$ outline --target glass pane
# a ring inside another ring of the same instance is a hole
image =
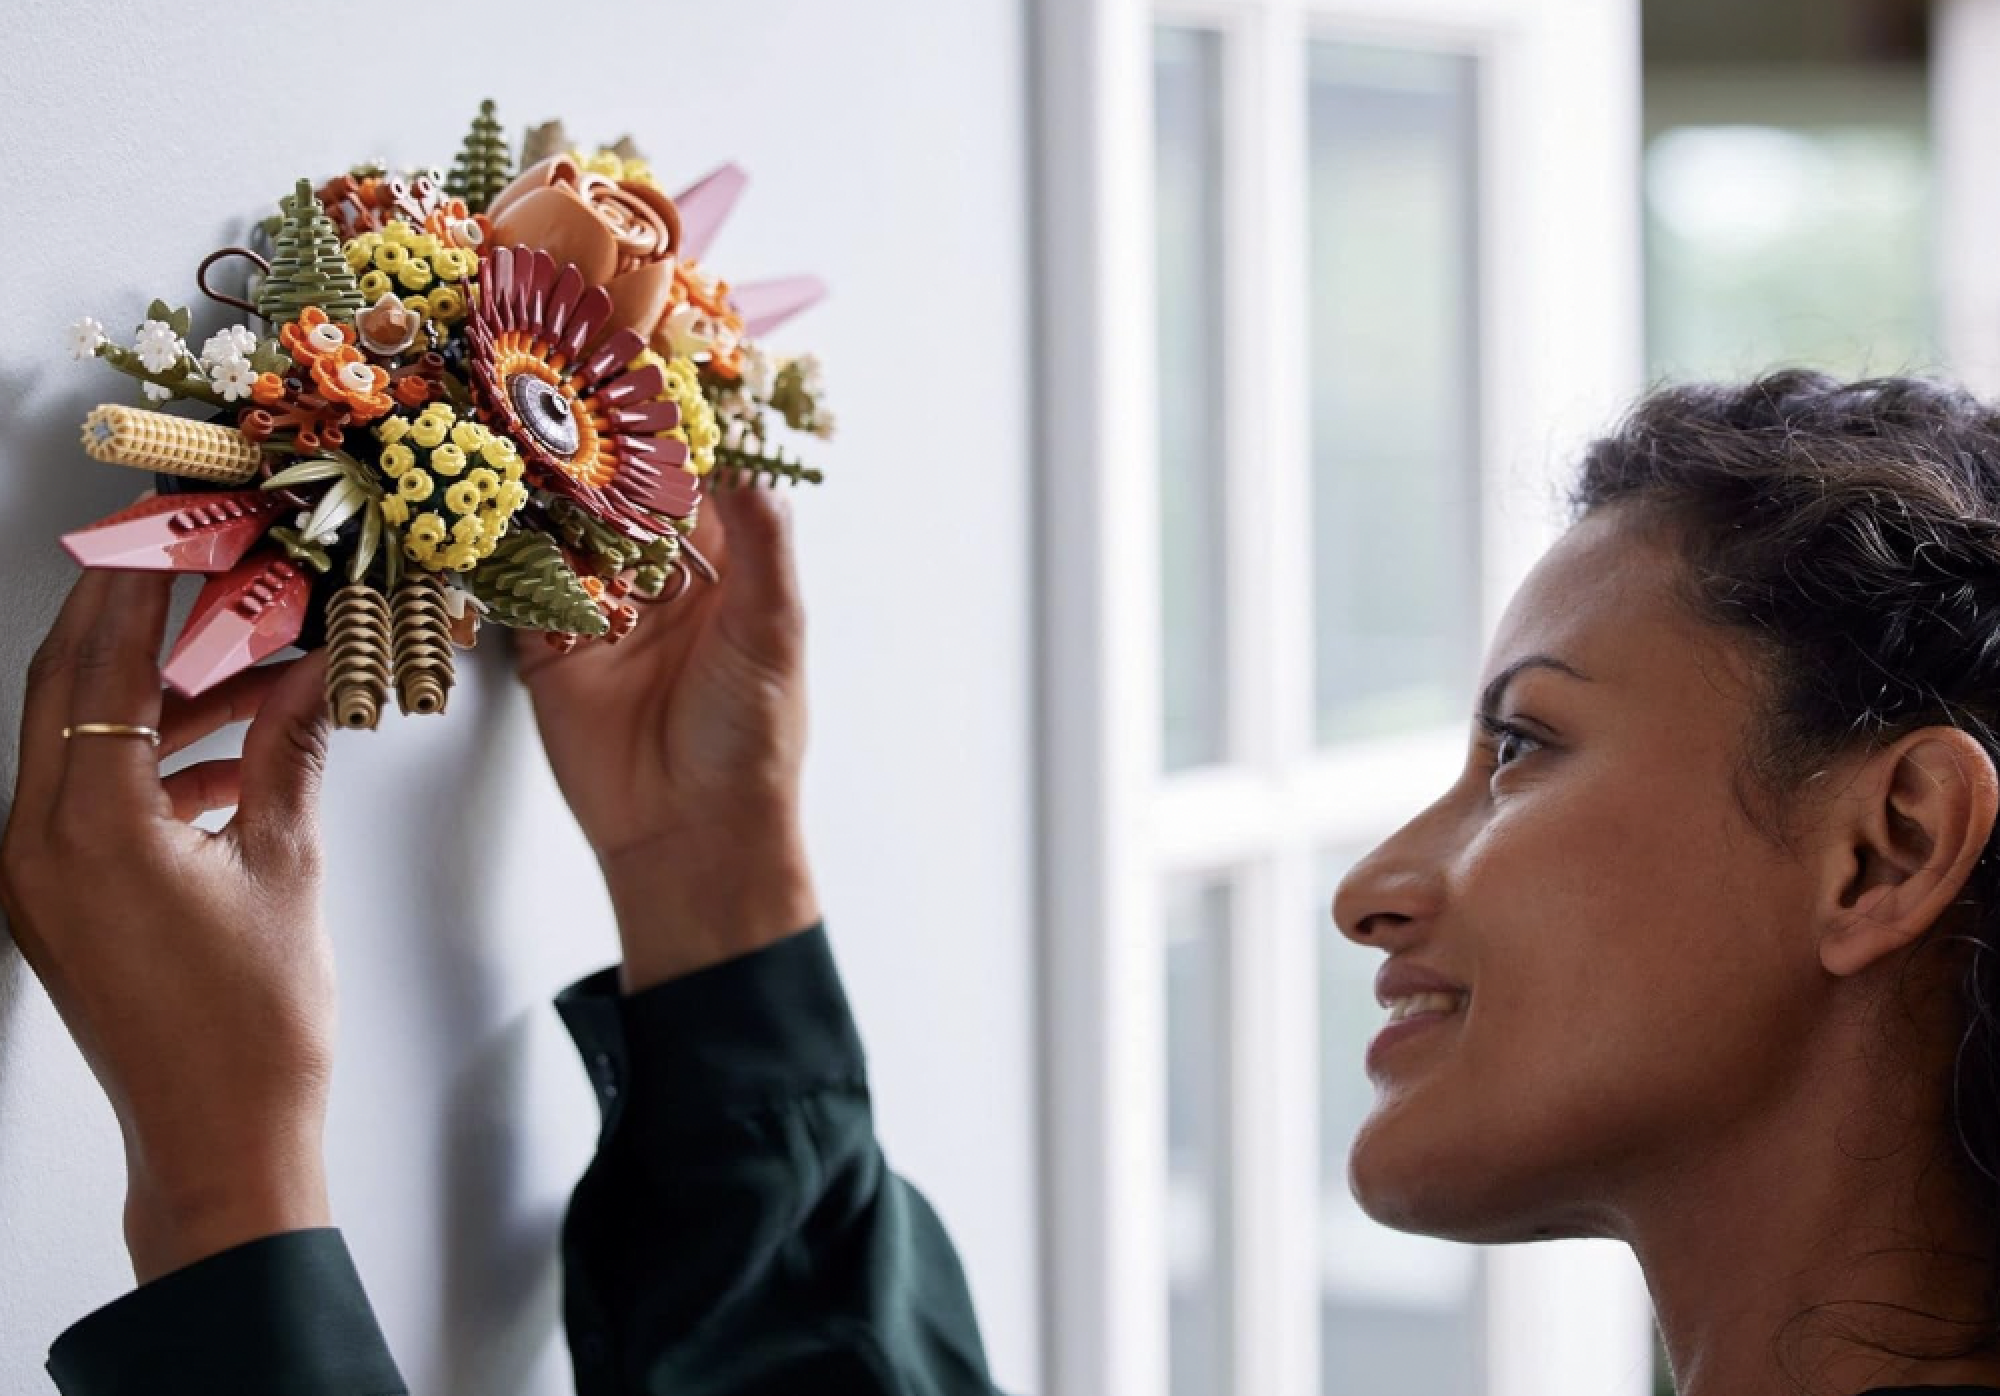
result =
[[[1220,287],[1222,194],[1220,35],[1210,31],[1161,27],[1155,44],[1157,350],[1164,765],[1170,770],[1217,761],[1225,755],[1225,687],[1223,404],[1221,397],[1222,292]]]
[[[1310,48],[1309,328],[1315,577],[1316,711],[1319,740],[1329,743],[1458,721],[1476,661],[1479,605],[1476,73],[1471,57],[1318,42]]]
[[[1645,161],[1649,366],[1654,375],[1677,378],[1741,378],[1782,362],[1811,365],[1848,377],[1925,368],[1938,362],[1930,270],[1933,209],[1926,117],[1918,100],[1905,124],[1839,126],[1685,125],[1663,131],[1648,144]]]
[[[1227,881],[1179,877],[1168,883],[1165,896],[1165,942],[1168,1170],[1169,1350],[1170,1396],[1228,1396],[1231,1361],[1228,1200],[1228,941],[1231,897]]]
[[[1363,1069],[1363,1052],[1385,1017],[1373,998],[1373,979],[1382,957],[1348,942],[1332,924],[1328,909],[1332,889],[1364,849],[1331,852],[1322,859],[1324,898],[1316,909],[1321,945],[1321,1292],[1322,1392],[1327,1396],[1350,1396],[1357,1392],[1424,1392],[1428,1396],[1481,1396],[1485,1389],[1480,1256],[1475,1248],[1390,1231],[1365,1217],[1347,1187],[1348,1145],[1373,1104],[1373,1088]]]

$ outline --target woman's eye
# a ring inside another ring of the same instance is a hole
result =
[[[1485,724],[1489,735],[1492,739],[1496,768],[1504,768],[1518,758],[1541,748],[1543,744],[1540,740],[1519,728],[1507,723],[1493,721]]]

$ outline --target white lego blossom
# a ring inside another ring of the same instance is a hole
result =
[[[741,381],[752,399],[767,400],[774,385],[776,366],[771,356],[758,345],[746,345],[741,356]]]
[[[150,402],[165,402],[174,396],[172,390],[162,385],[148,381],[143,381],[140,386],[143,394]]]
[[[258,337],[244,325],[234,324],[223,328],[206,340],[199,356],[202,363],[212,371],[231,359],[246,359],[257,349]]]
[[[663,327],[673,357],[688,357],[711,350],[716,340],[716,324],[698,305],[683,303],[669,313]]]
[[[185,344],[168,323],[150,318],[139,327],[134,347],[141,363],[148,372],[161,373],[175,366],[186,352]]]
[[[96,356],[97,349],[108,341],[103,325],[93,317],[86,315],[70,326],[68,332],[68,349],[72,359],[79,361]]]
[[[250,395],[258,376],[246,357],[239,355],[232,355],[210,363],[210,381],[226,402],[233,402]]]
[[[469,607],[476,616],[484,616],[491,608],[469,591],[453,583],[447,582],[444,588],[442,599],[449,618],[453,620],[461,620]]]

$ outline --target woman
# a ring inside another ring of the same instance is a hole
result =
[[[1352,1148],[1351,1184],[1369,1214],[1392,1226],[1475,1242],[1604,1235],[1629,1241],[1644,1266],[1682,1396],[2000,1384],[1995,1240],[2000,1240],[2000,891],[1993,852],[2000,725],[2000,418],[1952,389],[1907,379],[1848,385],[1795,371],[1741,387],[1659,392],[1586,456],[1574,497],[1580,517],[1515,597],[1493,643],[1472,755],[1455,785],[1354,869],[1337,892],[1333,914],[1348,938],[1388,953],[1377,991],[1403,1018],[1370,1047],[1378,1102]]]
[[[1369,1212],[1391,1225],[1479,1242],[1601,1234],[1628,1239],[1647,1269],[1683,1396],[2000,1389],[1994,1345],[1997,1061],[1990,844],[2000,795],[1989,715],[2000,715],[2000,421],[1952,390],[1904,380],[1852,385],[1790,373],[1742,387],[1657,394],[1585,459],[1577,523],[1531,574],[1496,635],[1469,760],[1453,787],[1352,871],[1333,905],[1343,931],[1389,956],[1378,985],[1394,1023],[1369,1049],[1378,1105],[1354,1144],[1351,1181]],[[717,1112],[690,1089],[629,1093],[651,1122],[638,1148],[616,1115],[570,1212],[571,1336],[581,1391],[987,1392],[989,1388],[948,1246],[927,1212],[881,1168],[862,1111],[831,1114],[838,1090],[805,1094],[822,1116],[787,1134],[767,1108],[801,1089],[795,1065],[762,1079],[765,1112]],[[573,718],[625,688],[564,658],[528,675],[552,760],[612,879],[648,868],[648,838],[677,828],[664,811],[760,771],[740,829],[793,829],[799,718],[796,615],[780,533],[745,500],[731,501],[735,569],[715,600],[647,666],[673,690],[664,712],[612,703],[619,731],[666,742],[635,780]],[[622,1002],[634,1084],[689,1054],[726,1064],[752,1048],[785,1060],[799,1018],[849,1041],[831,973],[782,973],[778,958],[809,941],[774,930],[811,903],[789,831],[728,878],[731,890],[647,936],[642,908],[694,892],[661,887],[618,900],[633,994]],[[766,1035],[730,1038],[725,1014],[685,1027],[644,1016],[646,1001],[700,983],[816,1009],[761,1019]],[[253,1215],[238,1232],[264,1236],[189,1269],[283,1241],[300,1214]],[[375,1387],[301,1359],[291,1390],[358,1393]],[[827,1192],[811,1157],[781,1149],[839,1124]],[[607,1315],[613,1370],[587,1365],[578,1327]],[[259,820],[252,725],[237,819]],[[666,1199],[708,1175],[729,1184],[675,1210]],[[348,1270],[317,1289],[366,1310]],[[234,1137],[287,1138],[283,1111]],[[771,908],[751,885],[795,888]],[[307,721],[309,683],[287,709]],[[692,1244],[696,1281],[677,1278]]]
[[[1575,493],[1577,522],[1527,579],[1495,635],[1466,766],[1450,788],[1344,878],[1332,910],[1348,938],[1388,954],[1377,987],[1392,1020],[1367,1054],[1378,1098],[1351,1151],[1351,1185],[1371,1216],[1398,1228],[1476,1242],[1605,1235],[1629,1241],[1645,1268],[1682,1396],[2000,1389],[2000,860],[1993,857],[2000,745],[2000,418],[1955,390],[1907,379],[1849,385],[1788,372],[1749,385],[1656,393],[1587,454]]]

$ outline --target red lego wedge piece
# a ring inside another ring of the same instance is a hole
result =
[[[251,491],[173,493],[142,500],[87,527],[62,535],[62,545],[82,566],[198,573],[223,573],[237,564],[279,516],[296,505],[277,492]]]
[[[302,632],[311,595],[310,579],[297,567],[274,552],[259,551],[227,573],[210,579],[204,586],[161,674],[167,683],[184,696],[194,696],[292,643]]]

